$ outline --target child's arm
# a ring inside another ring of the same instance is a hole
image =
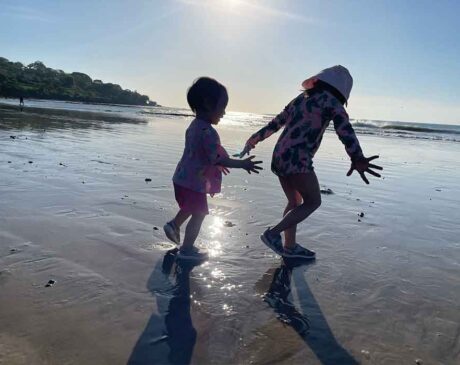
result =
[[[251,155],[248,159],[240,160],[230,158],[228,154],[224,148],[220,145],[220,141],[217,134],[218,133],[211,129],[207,129],[203,131],[203,139],[202,141],[204,149],[210,164],[214,165],[218,165],[224,168],[222,171],[225,175],[229,171],[225,168],[241,168],[245,169],[249,173],[253,172],[258,173],[260,172],[256,170],[262,170],[262,167],[258,166],[263,161],[251,161],[255,157]]]
[[[248,140],[243,150],[239,155],[240,158],[247,154],[249,155],[249,151],[254,148],[257,143],[260,142],[269,137],[276,132],[282,127],[284,126],[289,118],[292,111],[292,107],[298,106],[301,101],[300,97],[303,97],[303,94],[301,94],[290,102],[284,109],[281,113],[280,113],[271,121],[264,127],[252,135]]]
[[[257,166],[263,162],[261,161],[252,161],[255,156],[250,156],[247,158],[243,160],[235,159],[233,159],[227,156],[223,158],[219,161],[219,165],[230,168],[241,168],[246,170],[249,174],[253,172],[258,174],[260,172],[257,170],[262,170],[262,168],[263,167]]]
[[[380,156],[373,156],[369,158],[365,158],[353,128],[349,120],[348,115],[344,109],[334,115],[333,120],[335,130],[339,138],[344,145],[347,153],[350,157],[352,162],[349,170],[346,176],[350,176],[353,172],[356,169],[365,183],[370,184],[364,173],[366,172],[377,177],[381,176],[370,168],[381,170],[384,168],[376,165],[368,163]]]
[[[363,154],[360,145],[353,128],[349,121],[349,117],[345,110],[343,109],[334,114],[333,120],[334,128],[339,138],[344,145],[347,153],[352,161],[362,158]]]

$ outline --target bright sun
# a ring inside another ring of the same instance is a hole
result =
[[[229,9],[232,9],[236,7],[237,5],[241,4],[241,0],[224,0],[224,2]]]

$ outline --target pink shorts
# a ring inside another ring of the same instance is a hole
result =
[[[207,197],[205,193],[197,192],[176,184],[174,183],[174,187],[175,197],[178,204],[181,210],[188,213],[195,214],[208,215],[209,213],[207,201]]]

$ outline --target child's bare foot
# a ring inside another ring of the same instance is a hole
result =
[[[173,221],[171,221],[166,223],[163,227],[165,233],[168,239],[177,244],[180,244],[180,230]]]

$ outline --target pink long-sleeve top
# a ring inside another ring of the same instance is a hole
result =
[[[197,192],[213,194],[221,192],[222,174],[222,168],[218,163],[225,157],[229,156],[221,144],[219,136],[217,132],[209,122],[195,118],[186,131],[185,144],[183,155],[176,168],[172,181],[176,184]]]

